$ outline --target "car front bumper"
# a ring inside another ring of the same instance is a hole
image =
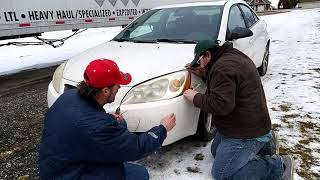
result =
[[[176,117],[176,125],[169,133],[168,131],[167,137],[163,144],[164,145],[170,144],[187,136],[192,135],[196,133],[198,121],[200,110],[195,108],[192,103],[188,102],[183,96],[180,96],[175,98],[167,100],[148,103],[127,105],[122,105],[121,109],[123,116],[126,120],[128,125],[128,129],[132,132],[143,132],[147,131],[153,127],[160,125],[162,118],[171,113],[175,113]]]
[[[50,84],[48,86],[47,97],[47,101],[48,107],[51,107],[56,100],[59,96],[58,92],[54,89],[52,82],[50,82]]]

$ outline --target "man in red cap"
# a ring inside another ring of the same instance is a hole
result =
[[[140,159],[149,155],[161,146],[167,134],[175,125],[175,114],[168,115],[161,120],[161,124],[140,135],[134,134],[128,131],[124,119],[119,114],[110,114],[106,113],[103,107],[105,104],[113,102],[118,91],[121,85],[126,85],[130,83],[132,78],[130,74],[121,72],[116,63],[110,60],[103,59],[99,59],[91,62],[87,67],[84,73],[84,80],[79,84],[77,89],[69,90],[60,96],[48,111],[45,117],[44,126],[40,148],[39,166],[41,179],[89,179],[124,180],[142,180],[149,179],[149,175],[146,168],[137,164],[127,163],[127,161],[134,161]]]

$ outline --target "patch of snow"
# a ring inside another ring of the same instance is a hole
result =
[[[0,75],[10,74],[18,72],[22,70],[47,67],[58,64],[88,49],[111,40],[114,36],[118,34],[122,28],[120,27],[114,27],[110,28],[99,28],[89,29],[73,37],[66,41],[64,45],[58,48],[54,48],[48,45],[34,46],[6,46],[0,47]],[[43,34],[42,38],[52,39],[59,38],[63,38],[72,34],[72,31],[60,31],[58,32],[51,32]],[[30,38],[26,38],[10,40],[6,40],[0,41],[0,44],[4,44],[8,42],[40,42],[31,36]]]
[[[271,2],[271,6],[276,7],[274,8],[278,8],[279,0],[268,0]]]
[[[190,138],[187,138],[172,145],[165,147],[157,153],[144,159],[139,163],[146,165],[149,171],[151,179],[160,180],[177,180],[175,179],[192,180],[196,179],[199,180],[205,180],[212,179],[211,173],[211,169],[213,162],[213,158],[211,152],[211,143],[206,143],[197,141]],[[196,161],[194,157],[198,154],[204,155],[204,160],[197,160]],[[190,172],[186,169],[189,167],[194,168],[199,168],[199,172]]]

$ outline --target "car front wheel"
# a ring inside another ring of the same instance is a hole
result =
[[[269,60],[269,42],[266,47],[266,48],[263,59],[262,64],[258,69],[260,76],[264,76],[267,72]]]
[[[197,129],[196,136],[198,139],[206,141],[209,141],[213,139],[216,133],[216,129],[214,125],[213,126],[212,118],[212,114],[201,111],[199,118]]]

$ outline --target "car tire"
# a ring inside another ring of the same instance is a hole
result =
[[[269,42],[266,47],[266,48],[263,59],[262,64],[258,69],[260,76],[264,76],[267,72],[269,61],[269,53],[270,55],[269,50]]]
[[[212,115],[209,113],[208,113],[201,111],[199,118],[196,135],[197,139],[199,139],[205,141],[209,141],[213,139],[216,133],[216,129],[212,122]]]

